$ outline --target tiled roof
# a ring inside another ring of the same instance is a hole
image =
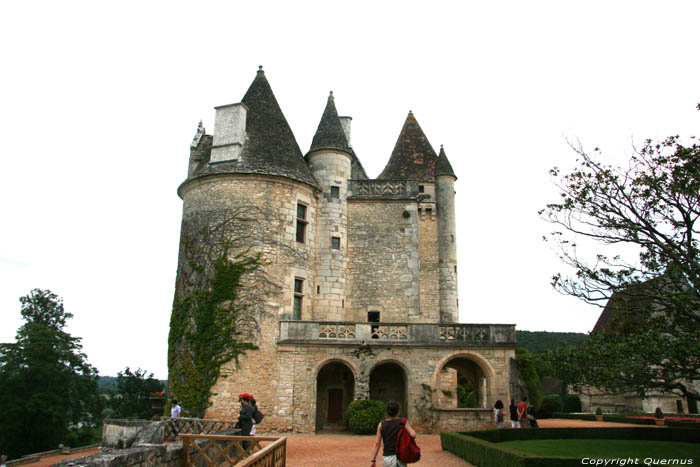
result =
[[[235,161],[218,162],[214,164],[202,164],[193,176],[223,173],[244,173],[277,175],[304,182],[318,188],[319,186],[308,167],[290,127],[283,114],[261,67],[241,102],[247,106],[246,133],[247,138],[239,159]]]
[[[331,92],[327,100],[327,104],[313,139],[309,152],[320,149],[338,149],[346,152],[351,153],[351,149],[346,138],[345,132],[340,121],[334,102],[333,92]]]
[[[456,177],[453,170],[451,165],[445,153],[444,149],[441,144],[440,152],[435,166],[434,174],[435,176],[442,175],[450,175]]]
[[[434,171],[437,161],[437,156],[414,116],[412,112],[409,112],[389,161],[381,173],[377,178],[388,180],[415,180],[427,182],[434,182]]]

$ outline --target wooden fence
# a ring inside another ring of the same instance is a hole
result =
[[[217,435],[205,434],[180,434],[179,438],[183,440],[183,467],[214,467],[223,465],[241,467],[286,467],[286,438]],[[242,447],[244,442],[249,444],[246,448]]]
[[[220,432],[231,432],[235,430],[236,421],[226,420],[213,420],[193,418],[180,418],[176,419],[167,419],[165,426],[165,441],[174,441],[179,434],[210,434]]]

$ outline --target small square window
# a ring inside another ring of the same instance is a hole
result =
[[[331,199],[339,199],[339,188],[341,187],[335,186],[331,186],[330,189],[330,195]]]
[[[424,193],[424,185],[419,185],[419,193]]]
[[[303,293],[303,280],[301,279],[295,279],[294,284],[294,292],[299,294]]]
[[[340,238],[338,237],[331,237],[331,245],[332,249],[339,250],[340,248]]]
[[[306,218],[306,212],[307,208],[306,206],[301,204],[297,204],[297,218],[303,220],[307,219]]]

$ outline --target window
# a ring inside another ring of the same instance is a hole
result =
[[[330,189],[330,195],[331,199],[339,199],[339,187],[337,186],[331,186]]]
[[[424,185],[419,185],[419,193],[424,193]]]
[[[294,279],[294,292],[293,315],[292,320],[300,320],[303,302],[303,286],[304,282],[303,279]]]
[[[296,237],[296,241],[299,243],[305,243],[306,238],[307,212],[307,206],[301,204],[297,204],[297,214]]]
[[[380,323],[380,311],[368,311],[368,322],[373,323]],[[371,339],[378,339],[379,337],[378,333],[379,327],[378,325],[371,325]]]
[[[338,237],[331,237],[331,248],[335,250],[339,250],[340,248],[340,238]]]

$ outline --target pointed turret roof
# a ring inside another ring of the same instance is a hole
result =
[[[445,175],[449,175],[457,178],[448,159],[445,153],[443,146],[441,144],[439,155],[436,163],[434,172],[434,176]]]
[[[388,180],[415,180],[427,182],[435,181],[433,174],[438,158],[436,154],[411,111],[410,110],[387,165],[377,178]]]
[[[318,183],[309,169],[288,123],[276,99],[264,72],[260,66],[254,80],[241,101],[247,107],[246,128],[246,138],[239,160],[204,165],[194,175],[206,175],[220,173],[250,173],[282,176],[306,183],[318,188]]]
[[[309,152],[320,149],[337,149],[345,151],[352,155],[352,151],[349,145],[335,106],[333,92],[331,91],[327,101],[327,104],[313,139]]]

